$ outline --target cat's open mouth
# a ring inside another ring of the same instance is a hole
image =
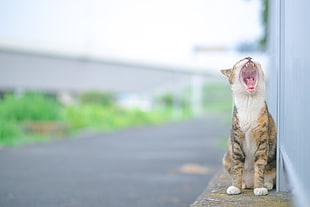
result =
[[[239,78],[240,81],[249,92],[255,92],[256,87],[258,82],[259,77],[258,70],[255,64],[255,63],[250,60],[248,62],[244,64],[240,71]]]

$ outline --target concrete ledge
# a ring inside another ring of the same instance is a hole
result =
[[[252,189],[241,190],[243,192],[239,195],[227,195],[226,192],[227,187],[231,184],[231,178],[223,169],[216,174],[210,182],[206,189],[190,207],[207,207],[230,206],[239,207],[248,206],[253,206],[258,207],[262,206],[267,207],[271,206],[274,207],[286,207],[293,206],[291,199],[291,194],[284,192],[276,192],[275,190],[269,191],[269,194],[265,196],[255,196]]]

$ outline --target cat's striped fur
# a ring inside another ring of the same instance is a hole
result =
[[[227,190],[227,194],[237,194],[241,193],[241,188],[254,188],[254,195],[265,195],[275,186],[276,166],[276,127],[273,119],[268,110],[265,98],[265,85],[264,74],[259,63],[248,57],[237,62],[232,69],[222,70],[220,71],[228,77],[232,89],[234,106],[233,113],[231,133],[228,142],[227,151],[224,156],[223,161],[224,166],[232,176],[232,184]]]

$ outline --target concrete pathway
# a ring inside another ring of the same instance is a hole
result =
[[[242,189],[242,193],[237,195],[227,195],[226,190],[231,184],[231,177],[224,169],[220,169],[216,174],[209,183],[207,188],[205,190],[190,207],[247,207],[251,206],[256,207],[293,207],[292,197],[291,193],[285,192],[278,192],[274,189],[268,192],[268,195],[264,196],[257,196],[253,194],[253,189]]]
[[[203,190],[213,175],[221,166],[221,158],[224,151],[220,144],[229,131],[229,127],[221,116],[215,115],[209,115],[201,118],[179,123],[172,123],[161,126],[131,129],[113,133],[89,134],[77,139],[69,139],[61,140],[50,143],[30,145],[10,149],[6,148],[0,149],[0,207],[119,207],[188,207]]]

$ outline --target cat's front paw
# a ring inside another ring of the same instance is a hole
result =
[[[233,195],[240,194],[241,192],[241,190],[237,187],[233,186],[229,186],[231,187],[228,187],[226,192],[228,193],[226,194]]]
[[[258,196],[263,196],[268,194],[268,189],[266,188],[254,188],[254,194]]]

